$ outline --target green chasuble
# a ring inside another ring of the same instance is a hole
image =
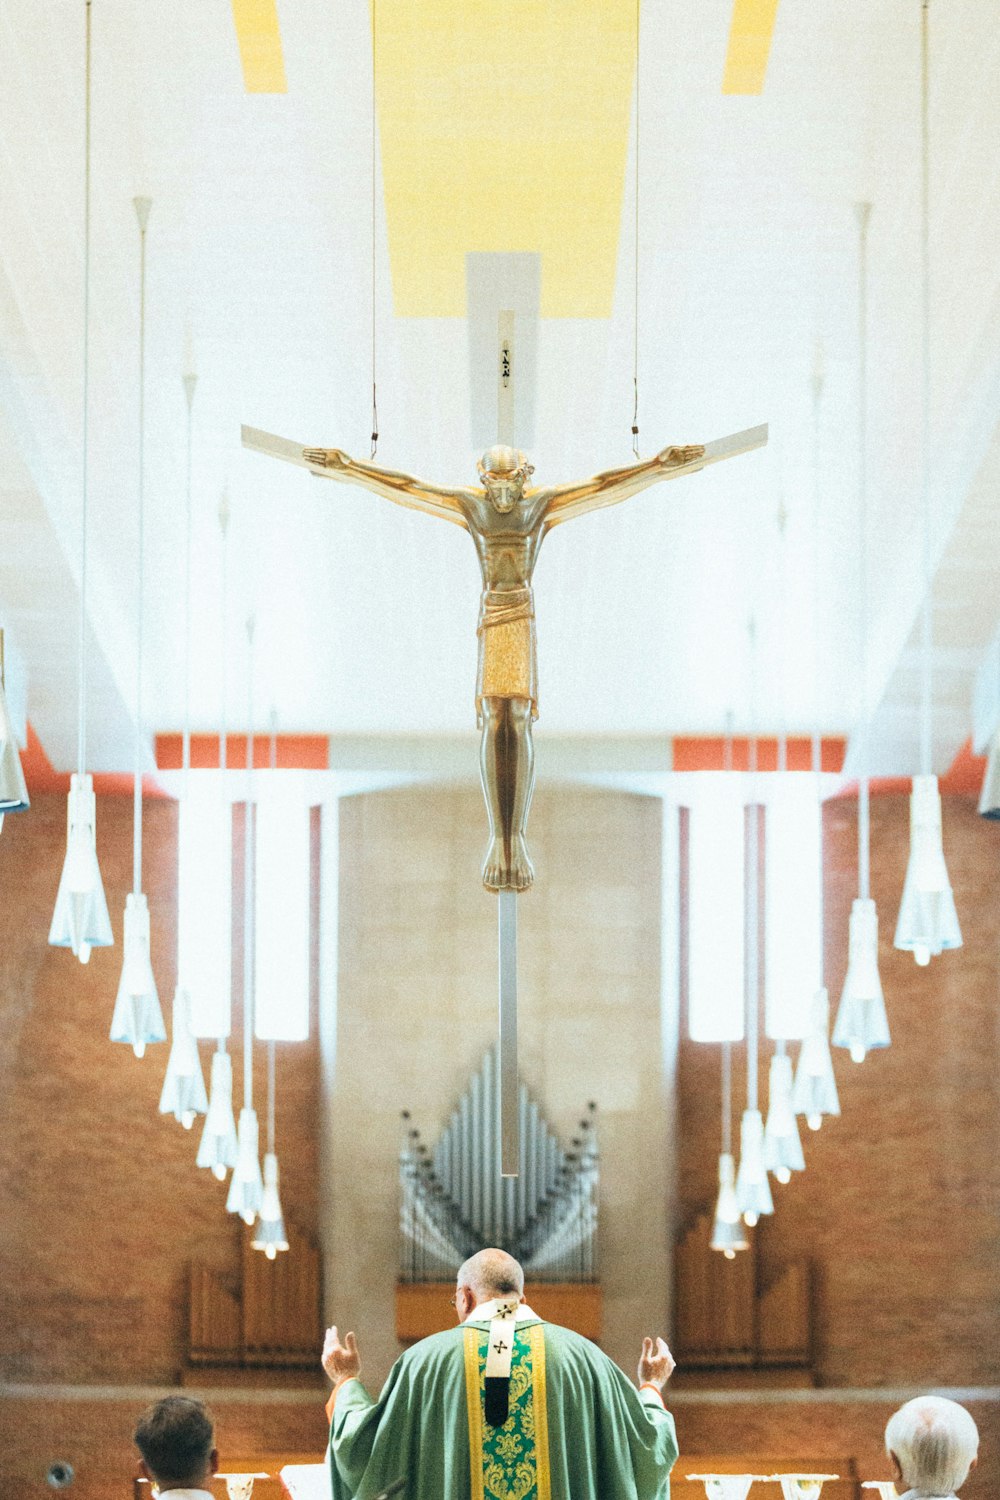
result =
[[[399,1357],[377,1402],[356,1379],[339,1388],[332,1421],[329,1454],[333,1500],[371,1500],[405,1475],[404,1500],[669,1500],[669,1473],[678,1452],[673,1419],[652,1389],[638,1390],[596,1345],[567,1329],[541,1321],[522,1307],[515,1328],[507,1420],[494,1428],[485,1419],[483,1390],[489,1319],[475,1320],[422,1341]]]

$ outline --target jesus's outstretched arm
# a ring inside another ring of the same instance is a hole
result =
[[[590,511],[620,502],[659,482],[697,471],[708,465],[764,445],[767,441],[767,426],[763,425],[704,445],[669,446],[649,460],[599,474],[588,480],[555,488],[551,491],[546,513],[546,528]]]
[[[340,449],[303,449],[303,457],[313,474],[361,486],[395,503],[446,519],[467,529],[467,524],[459,499],[461,491],[433,484],[405,473],[382,468],[367,461],[352,459]]]

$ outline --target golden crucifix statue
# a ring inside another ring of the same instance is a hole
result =
[[[523,891],[533,883],[533,871],[526,844],[526,827],[534,780],[532,723],[539,712],[532,576],[543,539],[554,526],[604,506],[615,504],[654,484],[763,445],[768,437],[765,425],[706,445],[670,446],[648,460],[561,486],[527,487],[533,469],[522,452],[501,444],[487,449],[478,465],[480,485],[456,488],[438,485],[352,458],[339,449],[305,448],[244,426],[243,445],[307,466],[314,474],[365,488],[391,501],[456,524],[471,534],[479,559],[483,582],[478,626],[479,652],[476,707],[482,734],[480,764],[491,838],[483,866],[483,884],[492,891]]]

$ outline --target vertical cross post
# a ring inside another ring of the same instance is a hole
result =
[[[501,1148],[501,1176],[517,1177],[519,1170],[520,1144],[518,1082],[517,1021],[517,893],[512,890],[500,890],[498,895],[499,979],[499,1036],[498,1059],[499,1085],[499,1121]]]
[[[498,315],[497,419],[497,442],[502,445],[514,447],[515,414],[514,341],[515,314],[513,310],[501,310]]]
[[[517,1177],[519,1170],[520,1143],[518,1086],[517,1015],[517,896],[514,890],[501,890],[498,894],[499,977],[498,1113],[501,1150],[501,1177]],[[497,440],[501,445],[514,446],[515,418],[515,351],[514,342],[515,312],[507,308],[498,313],[497,372]]]

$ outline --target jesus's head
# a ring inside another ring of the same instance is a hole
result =
[[[522,496],[525,482],[534,471],[524,453],[504,445],[496,445],[485,451],[478,464],[480,479],[493,505],[498,512],[505,514],[512,510]]]

